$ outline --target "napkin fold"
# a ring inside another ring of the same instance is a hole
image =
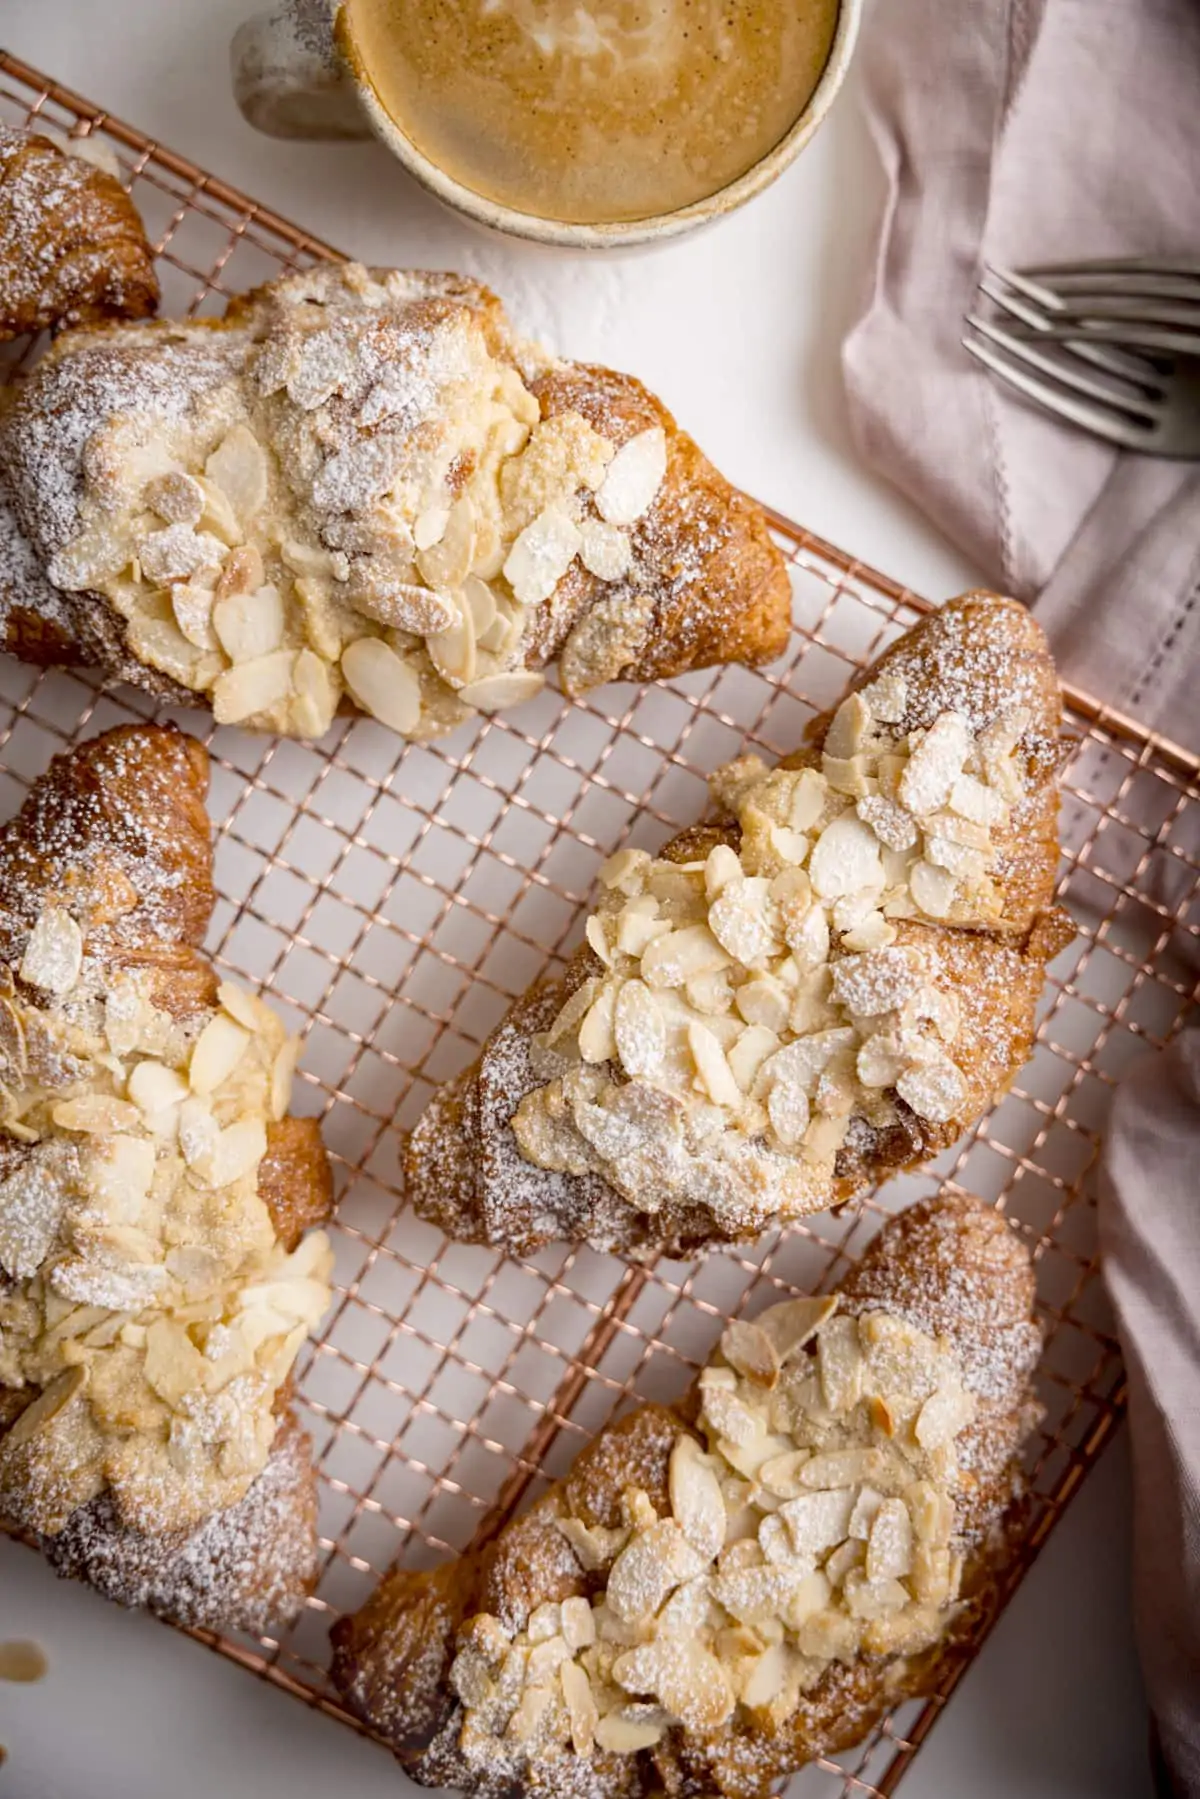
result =
[[[1183,1033],[1170,1048],[1135,1065],[1116,1092],[1101,1169],[1100,1224],[1105,1277],[1114,1306],[1128,1375],[1134,1487],[1134,1602],[1139,1651],[1157,1735],[1161,1791],[1175,1799],[1200,1797],[1200,1191],[1200,1029]]]
[[[886,200],[865,307],[843,349],[852,424],[862,456],[896,482],[1000,587],[1035,605],[1067,680],[1190,748],[1200,748],[1200,708],[1194,692],[1200,661],[1200,467],[1121,453],[1038,412],[987,375],[961,347],[964,316],[981,305],[976,283],[986,264],[1010,268],[1075,259],[1163,252],[1200,257],[1200,7],[1195,0],[980,0],[949,7],[941,0],[890,0],[873,14],[861,51],[868,121],[886,179]]]

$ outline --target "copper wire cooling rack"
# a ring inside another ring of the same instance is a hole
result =
[[[468,1062],[515,995],[573,948],[598,863],[624,841],[654,848],[704,810],[706,773],[750,744],[772,757],[795,748],[806,722],[928,604],[782,517],[772,519],[793,570],[795,627],[787,654],[768,671],[713,670],[646,691],[615,684],[576,704],[550,689],[507,719],[480,720],[434,746],[404,746],[372,721],[340,722],[319,746],[218,729],[197,712],[177,715],[212,751],[219,901],[211,940],[221,965],[263,988],[307,1038],[298,1108],[320,1115],[338,1170],[336,1307],[301,1368],[300,1400],[320,1458],[324,1568],[317,1592],[295,1626],[277,1640],[193,1635],[311,1704],[349,1723],[326,1686],[327,1627],[361,1602],[396,1555],[426,1566],[488,1538],[512,1506],[537,1495],[616,1409],[680,1394],[731,1314],[839,1280],[886,1214],[945,1183],[984,1195],[1014,1221],[1035,1254],[1047,1344],[1041,1386],[1047,1414],[1029,1449],[1030,1529],[984,1628],[999,1614],[1112,1431],[1123,1402],[1122,1372],[1099,1281],[1090,1176],[1108,1092],[1127,1063],[1179,1027],[1200,962],[1198,759],[1075,692],[1067,694],[1078,744],[1065,779],[1060,893],[1080,932],[1050,971],[1033,1058],[1008,1096],[972,1134],[924,1172],[894,1181],[862,1205],[700,1261],[633,1268],[612,1257],[558,1247],[525,1261],[451,1243],[404,1210],[399,1145],[434,1087]],[[336,252],[53,82],[0,53],[0,120],[97,137],[116,153],[159,252],[165,313],[212,314],[232,293]],[[0,806],[7,815],[63,743],[153,710],[142,695],[0,658]],[[806,1768],[789,1795],[891,1795],[963,1671],[957,1664],[932,1699],[903,1706],[856,1751]]]

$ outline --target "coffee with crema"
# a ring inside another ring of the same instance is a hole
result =
[[[758,163],[782,139],[804,110],[829,56],[839,0],[562,0],[344,0],[352,51],[387,112],[423,155],[464,186],[497,203],[544,218],[594,224],[632,220],[672,212],[717,193]]]

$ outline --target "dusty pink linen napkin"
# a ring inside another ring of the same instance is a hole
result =
[[[864,457],[888,475],[985,569],[990,582],[1036,605],[1068,679],[1178,741],[1200,748],[1200,468],[1125,455],[1047,418],[998,386],[962,350],[963,317],[977,306],[976,280],[985,262],[1012,267],[1079,257],[1174,252],[1200,257],[1200,4],[1191,0],[888,0],[871,17],[861,50],[869,122],[886,177],[887,197],[865,309],[844,347],[844,368],[855,434]]]
[[[1128,1376],[1134,1476],[1134,1556],[1135,1620],[1144,1674],[1170,1794],[1186,1799],[1200,1796],[1200,1029],[1182,1034],[1168,1050],[1139,1062],[1121,1084],[1113,1107],[1101,1174],[1100,1217],[1105,1276],[1116,1313]]]

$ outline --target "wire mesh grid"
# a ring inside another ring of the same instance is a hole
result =
[[[795,748],[805,724],[928,605],[781,516],[772,518],[793,574],[795,626],[787,654],[766,671],[720,668],[645,691],[619,683],[572,704],[551,688],[508,718],[479,720],[434,746],[405,746],[372,721],[341,721],[319,746],[216,728],[198,712],[171,714],[210,747],[218,901],[211,942],[220,966],[261,987],[306,1040],[297,1109],[320,1115],[338,1176],[336,1306],[299,1367],[299,1406],[315,1441],[321,1484],[322,1579],[296,1625],[277,1639],[197,1637],[310,1703],[345,1720],[326,1682],[327,1627],[361,1602],[396,1556],[423,1567],[488,1539],[512,1507],[536,1497],[608,1418],[640,1400],[678,1397],[731,1315],[839,1281],[885,1215],[944,1184],[980,1194],[1010,1216],[1034,1252],[1046,1346],[1041,1382],[1046,1414],[1028,1449],[1029,1529],[979,1637],[1010,1597],[1119,1418],[1124,1382],[1098,1275],[1091,1175],[1108,1092],[1130,1060],[1175,1032],[1193,995],[1200,948],[1198,760],[1076,693],[1067,695],[1078,741],[1064,782],[1060,895],[1080,929],[1050,970],[1033,1058],[997,1109],[933,1166],[890,1183],[862,1204],[697,1262],[635,1267],[589,1250],[554,1248],[526,1261],[452,1243],[404,1209],[400,1143],[436,1085],[472,1059],[513,998],[574,948],[598,864],[626,841],[653,849],[704,810],[708,772],[749,745],[772,758]],[[116,155],[158,249],[166,313],[218,313],[231,293],[336,252],[44,77],[0,53],[0,121],[99,137]],[[154,710],[138,693],[0,661],[0,809],[6,816],[64,743]],[[957,1662],[933,1697],[901,1707],[854,1752],[810,1765],[787,1788],[791,1796],[892,1794],[966,1664]]]

